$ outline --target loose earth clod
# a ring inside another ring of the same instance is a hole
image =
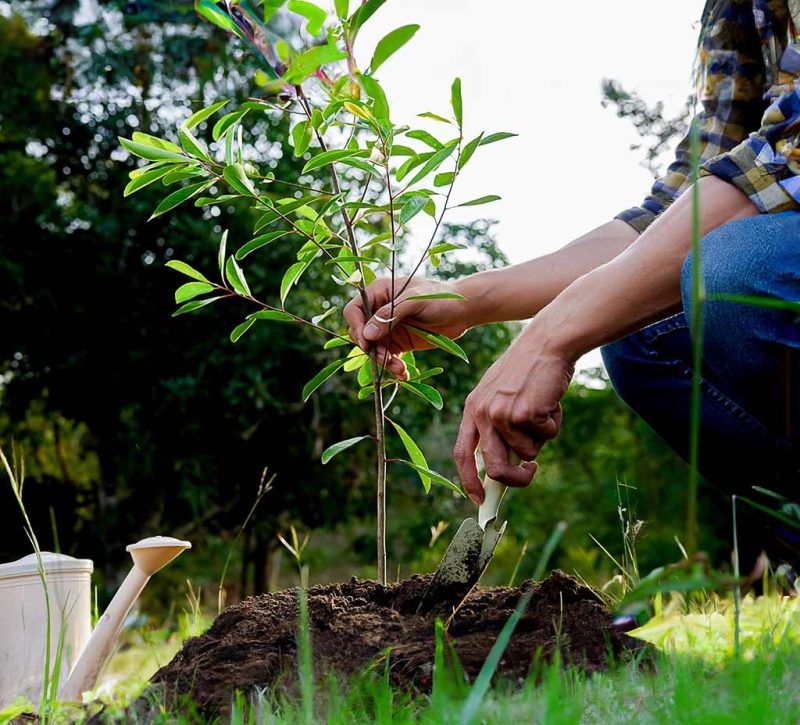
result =
[[[539,584],[524,583],[520,588],[479,588],[470,594],[453,618],[448,633],[466,677],[475,678],[498,635],[525,590],[534,586],[533,596],[497,669],[500,676],[513,679],[527,676],[537,656],[550,662],[559,650],[563,661],[591,673],[608,667],[610,657],[617,659],[627,651],[641,648],[641,643],[612,628],[612,615],[592,590],[558,570]],[[332,671],[345,675],[356,673],[390,648],[390,677],[395,687],[430,690],[434,653],[434,621],[448,618],[457,602],[443,602],[431,611],[416,613],[430,576],[417,576],[385,588],[374,581],[354,579],[347,583],[310,587],[308,596],[314,667],[320,676]],[[286,675],[288,683],[296,680],[297,591],[288,590],[250,598],[225,610],[206,633],[188,641],[171,662],[156,673],[152,682],[161,684],[170,702],[187,693],[203,711],[227,709],[234,691],[273,685]]]

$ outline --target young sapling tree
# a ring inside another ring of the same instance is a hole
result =
[[[229,335],[237,343],[255,324],[281,323],[305,326],[325,338],[323,349],[340,353],[306,384],[301,394],[304,402],[338,372],[354,374],[359,399],[373,401],[374,431],[332,444],[322,454],[322,463],[369,437],[375,443],[377,464],[377,568],[379,581],[386,584],[386,462],[397,462],[415,469],[427,493],[434,482],[460,492],[450,480],[430,469],[418,444],[388,413],[398,393],[414,395],[441,410],[443,397],[429,382],[441,369],[421,369],[413,353],[402,354],[410,377],[401,381],[386,371],[387,355],[353,346],[335,303],[312,317],[292,310],[288,297],[312,265],[317,265],[343,289],[359,296],[367,317],[373,313],[366,287],[380,275],[389,279],[391,297],[388,324],[395,324],[394,307],[406,300],[434,298],[465,301],[456,293],[410,294],[407,286],[427,259],[436,266],[441,256],[461,246],[438,238],[444,215],[455,207],[482,205],[500,199],[493,194],[453,204],[454,183],[479,148],[515,135],[504,132],[464,138],[461,80],[453,81],[449,112],[419,114],[442,129],[441,133],[393,124],[389,102],[376,74],[384,63],[416,34],[419,25],[406,25],[391,32],[378,42],[366,67],[358,62],[354,49],[359,32],[386,0],[364,0],[351,13],[348,0],[335,0],[333,13],[308,0],[265,0],[255,7],[242,0],[198,0],[195,7],[203,18],[240,38],[257,57],[264,74],[261,95],[234,107],[223,99],[190,115],[177,129],[177,143],[138,132],[120,142],[127,151],[148,163],[130,173],[126,196],[157,182],[172,189],[152,213],[155,218],[190,200],[202,208],[242,199],[258,214],[252,237],[231,253],[227,231],[221,235],[218,280],[180,260],[168,261],[168,266],[190,279],[176,290],[177,316],[232,298],[245,299],[254,309]],[[284,114],[291,120],[288,138],[275,140],[292,146],[295,156],[305,161],[300,180],[277,179],[244,143],[243,123],[249,114]],[[245,271],[263,249],[274,244],[293,245],[295,261],[285,270],[279,290],[256,296]],[[467,357],[457,343],[438,332],[405,325],[421,346],[439,348],[465,361]],[[274,35],[266,26],[283,5],[294,15],[297,38],[291,44]],[[412,259],[408,225],[420,213],[431,216],[431,232]],[[399,438],[409,457],[387,461],[386,436],[392,430]],[[200,132],[213,120],[210,146]]]

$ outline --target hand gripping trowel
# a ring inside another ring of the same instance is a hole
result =
[[[497,518],[499,506],[506,490],[505,485],[492,479],[486,475],[483,482],[485,493],[484,502],[479,506],[477,519],[471,516],[463,521],[447,549],[420,601],[417,611],[426,611],[442,601],[453,602],[457,607],[476,585],[485,571],[506,528],[506,522],[498,523]]]

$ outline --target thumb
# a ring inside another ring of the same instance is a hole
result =
[[[416,309],[414,303],[408,303],[403,304],[401,300],[394,304],[393,310],[391,303],[383,306],[374,312],[364,329],[364,337],[370,341],[376,341],[383,340],[388,334],[390,324],[395,324],[412,314]]]

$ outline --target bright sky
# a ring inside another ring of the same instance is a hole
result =
[[[414,39],[383,66],[378,74],[392,103],[394,120],[419,126],[418,111],[448,111],[451,82],[456,75],[462,76],[466,133],[470,138],[482,131],[514,131],[520,137],[478,150],[456,188],[459,202],[494,192],[504,199],[489,206],[463,210],[462,220],[488,215],[499,220],[497,231],[501,247],[515,263],[557,248],[642,200],[652,182],[649,172],[638,165],[643,153],[628,148],[638,139],[631,124],[600,105],[600,83],[605,76],[619,80],[627,87],[638,90],[648,102],[663,100],[669,110],[678,109],[692,90],[691,73],[702,0],[671,0],[667,4],[647,0],[579,0],[552,3],[541,0],[396,0],[389,2],[365,25],[355,50],[365,66],[376,42],[394,27],[416,22],[422,26]],[[596,364],[600,357],[594,355],[585,363]]]

